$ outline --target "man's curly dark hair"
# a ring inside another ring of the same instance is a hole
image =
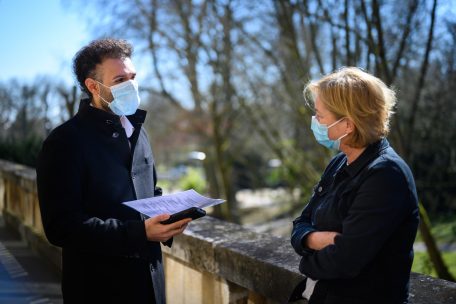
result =
[[[94,78],[98,76],[95,73],[96,64],[101,64],[106,58],[117,59],[131,58],[133,51],[132,45],[126,41],[121,39],[104,38],[102,39],[94,40],[77,52],[73,60],[73,70],[82,91],[86,93],[92,98],[92,95],[87,88],[84,82],[85,82],[86,78]]]

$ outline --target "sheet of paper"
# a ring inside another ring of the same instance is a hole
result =
[[[224,199],[215,199],[206,197],[199,194],[194,189],[189,190],[172,194],[126,202],[122,203],[150,217],[154,217],[161,214],[173,214],[191,207],[195,207],[204,208],[216,205],[224,202]]]

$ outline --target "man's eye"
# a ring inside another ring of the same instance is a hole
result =
[[[118,84],[124,82],[124,79],[120,78],[122,79],[119,79],[115,80],[115,83]]]

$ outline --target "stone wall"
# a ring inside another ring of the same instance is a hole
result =
[[[299,259],[290,246],[288,239],[252,232],[240,226],[209,217],[205,217],[191,223],[185,234],[175,238],[172,249],[164,248],[164,260],[166,275],[168,304],[199,303],[206,304],[221,303],[249,303],[253,304],[266,303],[285,303],[293,287],[303,277],[297,270]],[[36,176],[34,170],[23,166],[0,160],[0,205],[6,223],[16,228],[35,250],[49,259],[56,267],[60,267],[60,249],[47,243],[41,223],[35,183]],[[411,277],[411,303],[420,304],[430,303],[435,304],[456,303],[456,284],[415,273]]]

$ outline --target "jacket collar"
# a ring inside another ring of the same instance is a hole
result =
[[[121,127],[120,116],[101,110],[90,105],[91,100],[88,98],[86,99],[81,99],[78,111],[78,115],[79,115],[83,118],[95,123],[112,124],[116,126],[120,125]],[[134,114],[126,116],[135,128],[144,123],[148,111],[138,109]]]
[[[363,168],[375,158],[379,156],[382,152],[390,146],[388,140],[385,138],[380,139],[380,140],[369,145],[367,147],[363,152],[353,163],[348,166],[346,166],[345,170],[350,176],[354,176],[360,172]]]

